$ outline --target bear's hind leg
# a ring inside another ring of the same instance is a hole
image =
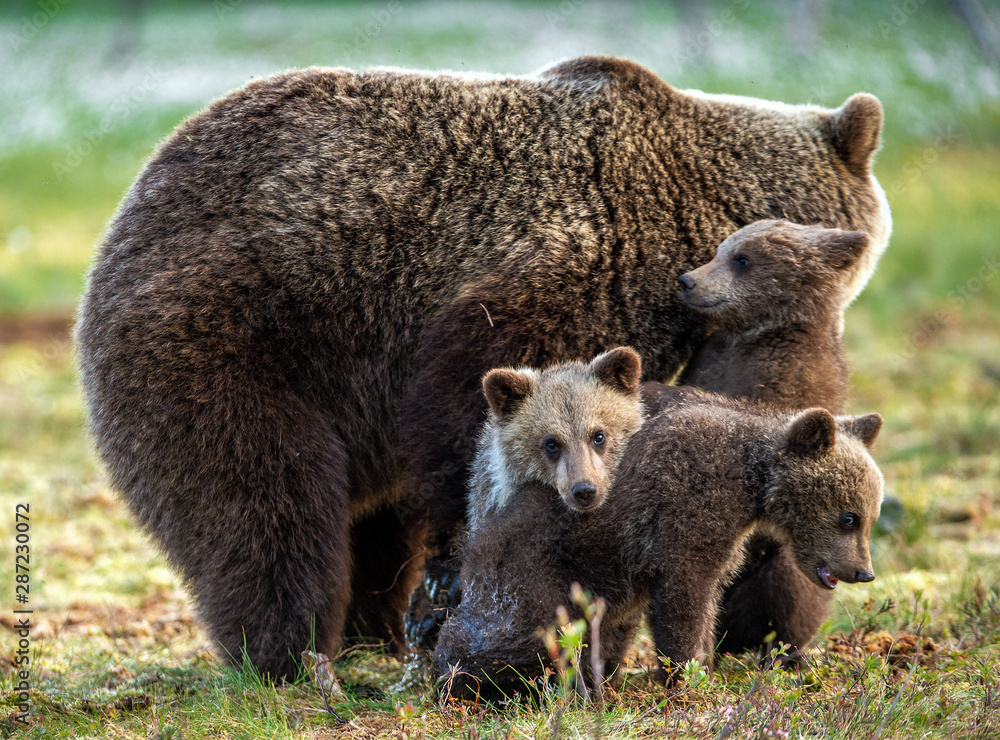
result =
[[[713,663],[714,629],[718,611],[719,593],[711,578],[704,573],[691,572],[682,574],[671,574],[672,584],[668,581],[655,587],[650,594],[649,627],[660,659],[669,659],[668,667],[657,666],[657,672],[670,686],[678,680],[684,663],[690,660],[698,660],[711,667]]]
[[[258,413],[267,425],[238,424],[216,432],[214,438],[228,442],[228,454],[217,452],[213,466],[191,457],[190,487],[199,489],[197,504],[190,492],[155,528],[165,549],[180,568],[210,634],[225,656],[239,667],[246,657],[256,670],[274,680],[293,679],[303,650],[310,649],[335,655],[341,644],[351,591],[350,500],[345,445],[321,417],[309,412],[288,395],[283,402]]]
[[[220,517],[223,531],[203,533],[204,541],[212,546],[198,569],[186,562],[186,574],[198,601],[199,611],[222,650],[238,666],[246,656],[258,672],[273,679],[293,679],[303,650],[310,649],[334,655],[340,648],[350,595],[351,557],[349,539],[347,493],[338,475],[314,458],[304,470],[286,470],[279,480],[271,480],[272,489],[234,506],[222,502],[218,506],[229,510]]]

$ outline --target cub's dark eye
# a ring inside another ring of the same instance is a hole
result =
[[[605,442],[605,434],[599,430],[593,433],[593,444],[596,446],[602,446]]]
[[[852,530],[857,529],[860,524],[860,518],[856,513],[844,512],[840,516],[840,526],[846,530]]]
[[[744,269],[749,267],[750,263],[749,259],[744,255],[738,255],[734,258],[734,262],[739,268]]]
[[[559,454],[561,448],[558,442],[555,438],[549,437],[543,443],[544,448],[547,453],[554,456]]]

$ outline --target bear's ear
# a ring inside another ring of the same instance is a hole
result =
[[[839,421],[839,425],[842,430],[847,433],[857,437],[863,442],[866,447],[871,448],[881,429],[883,424],[883,419],[879,413],[871,413],[865,415],[841,418]]]
[[[498,415],[505,418],[513,414],[525,399],[534,390],[535,382],[533,375],[528,372],[523,372],[508,368],[499,368],[489,371],[484,377],[482,383],[484,392],[490,408]]]
[[[872,157],[878,148],[883,118],[882,106],[876,97],[865,93],[859,93],[852,96],[836,111],[827,120],[825,126],[832,145],[851,173],[859,177],[868,176]]]
[[[828,264],[837,269],[847,269],[857,262],[868,248],[870,241],[867,233],[860,231],[845,231],[837,229],[829,229],[824,232],[825,239],[822,248],[826,250]]]
[[[635,350],[629,347],[619,347],[597,356],[590,364],[590,370],[599,381],[620,392],[630,395],[638,394],[641,374],[641,358]]]
[[[833,447],[836,439],[836,421],[831,413],[825,409],[819,408],[813,408],[802,412],[793,421],[790,426],[786,443],[788,452],[794,455],[805,457],[813,457],[821,455]]]

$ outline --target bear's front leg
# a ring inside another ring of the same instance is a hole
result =
[[[469,464],[473,455],[475,437],[482,412],[479,408],[477,375],[474,390],[459,395],[466,399],[465,408],[458,407],[454,396],[444,404],[449,410],[442,413],[440,406],[435,413],[426,407],[416,411],[422,423],[411,422],[411,448],[420,452],[411,456],[408,466],[417,485],[409,499],[396,507],[417,510],[425,519],[427,561],[423,576],[412,593],[403,618],[406,641],[409,648],[425,658],[434,647],[441,624],[460,602],[460,563],[453,557],[465,531],[466,492]],[[412,406],[423,407],[428,399],[410,397]],[[417,431],[422,426],[430,427]]]
[[[410,597],[403,620],[407,646],[425,659],[434,648],[440,627],[447,615],[459,604],[461,593],[459,582],[460,563],[455,560],[454,554],[465,531],[468,468],[473,456],[478,427],[485,414],[485,399],[481,397],[479,376],[468,359],[456,360],[469,375],[447,390],[437,385],[451,383],[454,371],[446,372],[440,368],[443,377],[439,377],[428,367],[418,374],[405,402],[407,421],[404,425],[406,460],[416,490],[395,508],[418,512],[425,518],[427,561],[423,576]]]
[[[692,574],[672,574],[653,589],[650,595],[650,608],[649,623],[656,649],[662,663],[658,668],[658,673],[669,686],[679,681],[685,663],[691,660],[699,660],[711,669],[713,664],[714,628],[718,607],[718,592],[716,584]]]
[[[460,572],[454,563],[446,563],[434,557],[426,562],[422,579],[410,595],[408,607],[404,616],[406,642],[411,649],[421,651],[432,651],[441,625],[461,600]]]

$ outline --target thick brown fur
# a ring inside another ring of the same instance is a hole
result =
[[[238,659],[243,647],[257,668],[272,676],[289,675],[315,621],[316,648],[335,655],[349,624],[363,625],[369,636],[401,645],[401,604],[420,575],[422,527],[432,554],[446,554],[464,518],[466,474],[485,407],[478,381],[487,368],[509,365],[543,366],[626,344],[636,348],[650,377],[671,377],[703,338],[702,321],[681,308],[676,276],[709,259],[724,235],[764,217],[872,232],[876,246],[851,276],[854,294],[862,288],[888,238],[890,220],[883,195],[869,168],[881,125],[881,107],[872,96],[856,95],[835,111],[678,91],[628,60],[591,57],[559,64],[534,77],[481,79],[390,70],[307,69],[251,82],[185,122],[158,149],[125,198],[102,243],[80,311],[77,336],[90,428],[113,485],[184,578],[214,639]]]
[[[463,552],[463,602],[442,629],[435,658],[437,672],[452,696],[496,698],[520,691],[541,674],[547,659],[537,630],[555,622],[556,606],[566,605],[573,580],[607,602],[601,630],[603,673],[610,676],[622,661],[640,617],[646,610],[657,651],[674,668],[691,659],[712,663],[716,618],[723,586],[742,557],[744,540],[750,531],[765,531],[785,544],[798,570],[815,584],[872,580],[868,536],[881,507],[882,477],[867,451],[882,423],[878,414],[836,419],[822,408],[793,413],[688,388],[672,390],[672,401],[631,438],[607,502],[597,510],[575,513],[556,503],[543,487],[530,483],[518,489],[510,505],[469,541]]]
[[[532,480],[546,486],[569,507],[581,511],[602,505],[627,441],[643,422],[643,409],[639,392],[641,361],[636,351],[623,346],[602,354],[587,364],[579,361],[556,364],[541,371],[530,368],[497,368],[484,375],[483,387],[491,412],[482,432],[473,464],[468,505],[468,525],[473,532],[503,507],[516,488]]]
[[[788,410],[820,406],[838,414],[843,411],[849,374],[842,347],[843,314],[849,300],[848,285],[851,272],[870,246],[866,233],[768,220],[749,225],[725,239],[710,262],[680,277],[684,304],[708,320],[712,334],[687,365],[677,382],[737,397],[760,400]],[[779,542],[761,532],[747,541],[748,558],[725,594],[716,638],[720,651],[735,652],[765,644],[765,638],[791,646],[790,659],[812,640],[827,615],[831,594],[803,576]],[[656,386],[647,385],[646,396],[655,395]]]

